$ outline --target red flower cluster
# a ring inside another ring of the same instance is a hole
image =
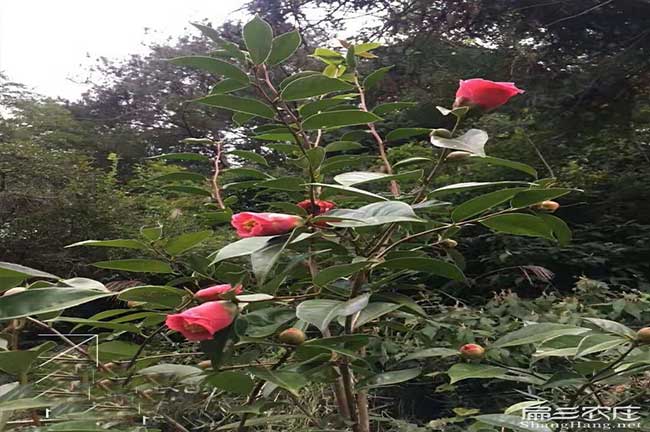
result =
[[[518,94],[524,93],[524,90],[518,89],[513,82],[496,82],[479,78],[473,79],[461,80],[456,94],[456,98],[453,107],[467,106],[471,107],[475,106],[487,111],[492,110],[506,103],[509,99]]]

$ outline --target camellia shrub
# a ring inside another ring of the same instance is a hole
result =
[[[46,430],[81,430],[138,423],[145,405],[144,426],[152,417],[176,430],[291,430],[336,431],[441,430],[458,431],[553,430],[551,410],[597,405],[611,413],[620,407],[619,418],[609,415],[607,422],[636,422],[634,403],[640,395],[609,392],[611,383],[627,383],[650,367],[648,328],[637,331],[607,319],[585,317],[565,304],[562,314],[532,315],[526,320],[493,310],[482,317],[443,305],[437,292],[446,287],[473,289],[460,250],[468,227],[508,235],[536,237],[565,245],[572,233],[564,222],[552,214],[560,205],[554,200],[573,191],[550,178],[540,178],[532,166],[487,155],[488,132],[470,127],[472,115],[497,109],[512,99],[526,96],[515,84],[477,79],[461,80],[454,102],[437,109],[455,124],[452,129],[399,128],[383,132],[382,121],[415,104],[394,100],[370,106],[367,95],[390,69],[385,67],[362,75],[380,44],[342,42],[342,50],[317,48],[312,57],[323,64],[323,70],[298,70],[282,64],[299,48],[302,39],[297,31],[274,36],[271,26],[257,16],[243,27],[243,46],[222,39],[211,27],[196,25],[216,46],[213,53],[172,59],[173,64],[212,73],[222,78],[198,103],[235,113],[233,119],[260,145],[257,152],[239,150],[228,141],[196,140],[214,148],[215,159],[192,153],[162,154],[161,159],[211,163],[215,171],[209,179],[186,170],[170,177],[177,192],[209,196],[213,224],[230,223],[237,239],[203,257],[193,250],[214,234],[209,230],[165,238],[164,226],[144,227],[138,239],[89,240],[70,246],[126,248],[142,256],[138,258],[93,263],[98,268],[134,273],[153,282],[113,292],[97,281],[81,278],[65,279],[16,264],[0,264],[0,282],[5,293],[0,302],[6,345],[0,356],[0,369],[17,379],[4,387],[0,415],[30,412],[25,423]],[[432,383],[451,400],[465,380],[501,380],[517,387],[519,402],[486,410],[460,406],[439,412],[427,426],[392,418],[390,408],[381,407],[376,396],[409,382]],[[46,382],[53,386],[62,371],[40,378],[49,366],[36,361],[45,354],[77,360],[92,359],[93,379],[73,380],[70,393],[57,398],[40,390]],[[473,182],[439,185],[436,178],[447,163],[494,164],[520,172],[521,181]],[[412,157],[390,164],[386,146],[423,140],[438,157]],[[115,297],[117,307],[86,318],[74,317],[65,311],[84,302]],[[239,191],[263,192],[279,200],[255,202],[255,211],[233,212]],[[56,337],[31,349],[21,345],[21,334],[31,327]],[[90,329],[97,335],[83,349],[67,335]],[[103,402],[89,421],[87,393]],[[278,154],[283,166],[270,167],[264,155]],[[241,162],[224,171],[222,157]],[[179,389],[193,387],[192,396],[178,397]],[[42,421],[45,407],[55,426]],[[206,414],[182,417],[192,410]],[[224,174],[237,180],[224,184]],[[320,394],[321,403],[307,403]],[[117,403],[114,414],[105,410]]]

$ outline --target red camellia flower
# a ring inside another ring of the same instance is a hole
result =
[[[181,313],[168,315],[166,319],[166,324],[168,328],[182,333],[184,337],[191,341],[198,341],[211,339],[215,333],[229,326],[233,321],[237,312],[237,306],[231,302],[223,301],[212,301],[186,310]]]
[[[310,214],[316,216],[327,212],[335,207],[335,203],[328,201],[315,199],[317,200],[314,200],[315,208],[314,207],[311,200],[305,200],[296,204],[305,210]]]
[[[267,236],[284,234],[290,231],[294,228],[302,224],[303,220],[300,216],[272,213],[262,213],[242,212],[232,216],[231,225],[237,230],[237,234],[243,238],[257,236]]]
[[[454,108],[464,106],[476,106],[487,111],[492,110],[506,103],[509,99],[518,94],[524,93],[524,90],[518,89],[513,82],[496,82],[479,78],[473,79],[461,80],[455,97]]]
[[[229,284],[222,284],[208,287],[200,290],[195,293],[194,297],[202,301],[208,301],[219,300],[223,294],[233,291],[237,295],[241,294],[243,291],[242,285],[238,285],[234,288]]]

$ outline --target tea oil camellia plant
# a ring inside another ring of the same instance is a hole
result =
[[[95,263],[97,267],[152,276],[159,282],[110,292],[102,283],[83,278],[65,279],[15,264],[0,265],[2,289],[27,288],[0,298],[0,318],[6,321],[7,350],[0,352],[0,369],[17,376],[16,389],[35,384],[29,369],[37,355],[20,347],[21,330],[31,325],[67,339],[54,327],[67,325],[98,330],[97,352],[113,364],[98,363],[104,391],[136,392],[142,401],[155,399],[161,383],[171,378],[177,387],[198,386],[197,406],[214,407],[214,396],[235,402],[208,409],[210,423],[191,427],[243,431],[260,426],[282,430],[374,431],[405,430],[379,407],[375,397],[389,387],[418,382],[439,387],[452,395],[463,380],[503,380],[518,386],[521,402],[492,413],[460,406],[453,415],[407,430],[551,430],[551,426],[532,427],[520,422],[522,409],[543,404],[556,408],[600,404],[608,407],[634,405],[635,395],[603,396],[609,382],[623,382],[650,367],[647,328],[638,332],[610,320],[565,314],[551,322],[511,320],[487,330],[477,328],[469,341],[458,335],[467,326],[445,307],[431,302],[430,293],[444,286],[472,290],[460,249],[468,228],[547,239],[564,245],[572,236],[567,224],[552,214],[560,205],[554,200],[573,191],[522,163],[489,156],[488,132],[471,128],[468,113],[495,110],[513,98],[526,97],[514,84],[477,79],[462,80],[452,108],[437,108],[455,123],[452,129],[398,128],[384,132],[383,121],[414,105],[406,100],[369,105],[367,95],[390,69],[385,67],[362,75],[360,65],[376,57],[377,43],[342,43],[342,49],[317,48],[311,56],[323,64],[322,70],[298,70],[284,64],[302,43],[298,31],[278,35],[258,16],[243,27],[243,46],[222,39],[211,27],[195,26],[216,44],[213,53],[170,59],[173,64],[212,73],[221,79],[208,95],[192,102],[233,112],[233,119],[259,143],[259,152],[241,151],[226,142],[201,141],[218,149],[210,179],[186,171],[175,179],[194,182],[195,186],[178,185],[177,191],[210,196],[212,223],[230,223],[238,239],[205,256],[195,253],[197,245],[214,235],[209,230],[165,238],[164,226],[143,228],[139,239],[88,240],[71,246],[127,248],[143,257]],[[466,160],[503,166],[521,173],[522,181],[477,182],[439,185],[436,176],[449,164]],[[414,139],[434,148],[437,158],[415,157],[390,164],[386,146]],[[131,307],[103,311],[88,319],[66,315],[66,309],[101,298],[117,298]],[[284,197],[282,202],[256,202],[254,211],[232,212],[239,191],[266,192]],[[54,398],[20,406],[8,392],[0,405],[14,403],[16,412],[58,406]],[[204,155],[179,153],[159,156],[171,161],[206,161]],[[271,170],[264,154],[279,153],[285,165]],[[311,405],[305,402],[317,390],[334,403]],[[223,170],[221,154],[248,164]],[[25,362],[21,369],[9,365],[19,353]],[[183,420],[164,418],[181,431]],[[474,194],[471,199],[458,200],[460,192]],[[223,174],[238,179],[224,185]],[[79,358],[90,356],[91,350],[79,352]]]

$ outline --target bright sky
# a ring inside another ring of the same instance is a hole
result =
[[[77,98],[85,89],[85,85],[73,82],[85,79],[84,67],[92,64],[97,57],[119,58],[134,53],[145,52],[142,42],[159,40],[197,30],[188,28],[189,21],[199,21],[206,18],[216,27],[228,17],[240,18],[232,14],[244,4],[246,0],[114,0],[110,1],[90,0],[0,0],[0,71],[8,75],[9,79],[28,85],[38,92],[53,97]],[[146,35],[145,28],[151,29]]]

